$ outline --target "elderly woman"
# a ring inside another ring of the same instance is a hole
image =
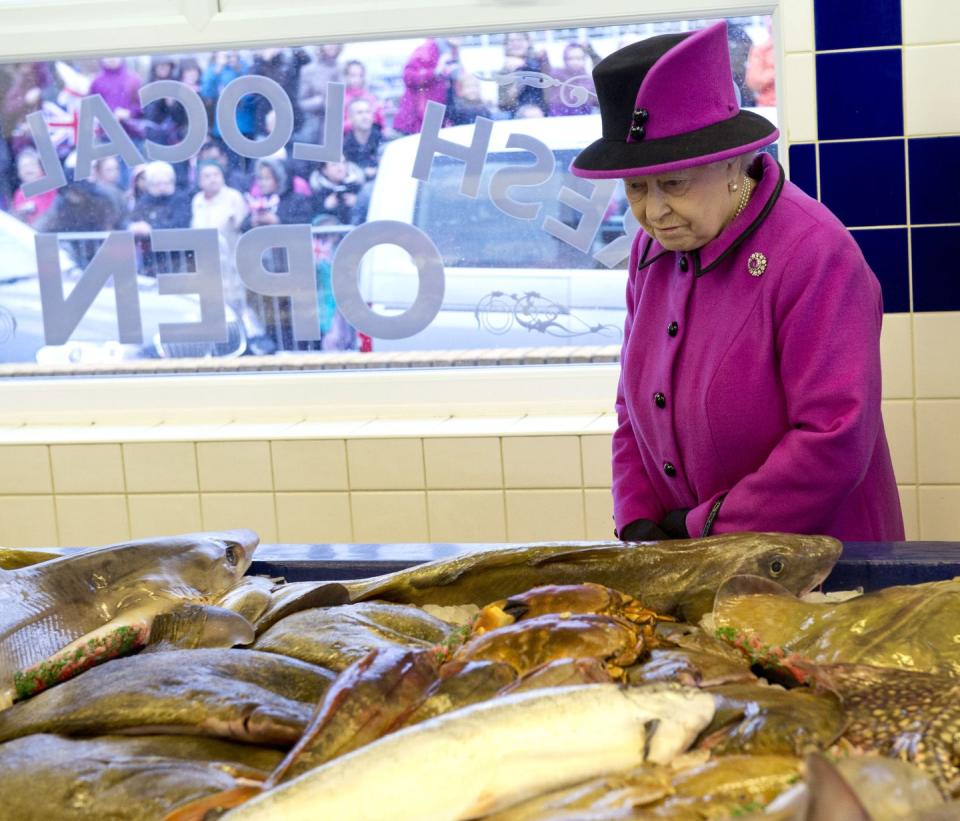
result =
[[[880,333],[882,314],[880,285],[847,230],[828,210],[785,179],[783,170],[770,155],[754,153],[779,135],[770,122],[737,107],[723,22],[697,32],[657,36],[621,49],[599,63],[593,73],[601,110],[603,137],[578,154],[571,172],[586,178],[623,178],[630,207],[641,226],[630,253],[625,330],[617,404],[619,424],[613,438],[614,521],[623,540],[679,538],[731,531],[765,530],[828,534],[847,540],[903,540],[900,504],[881,417]]]

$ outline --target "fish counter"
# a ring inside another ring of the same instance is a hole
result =
[[[587,819],[960,819],[960,545],[949,543],[842,543],[828,537],[749,532],[662,543],[263,545],[251,530],[160,537],[98,548],[0,551],[0,819],[369,819],[531,821]]]

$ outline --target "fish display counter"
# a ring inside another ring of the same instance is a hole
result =
[[[660,543],[585,542],[521,544],[262,544],[251,530],[159,537],[97,548],[0,549],[0,819],[44,819],[349,819],[353,821],[572,821],[576,819],[960,819],[960,545],[949,543],[841,543],[831,537],[743,532]]]

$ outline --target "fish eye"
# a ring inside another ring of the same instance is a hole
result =
[[[783,559],[779,557],[775,557],[770,561],[769,569],[771,576],[776,577],[782,574],[785,565]]]
[[[225,554],[226,561],[230,566],[235,567],[239,564],[239,557],[237,548],[233,545],[229,545],[226,549]]]

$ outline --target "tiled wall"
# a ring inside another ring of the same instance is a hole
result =
[[[209,427],[165,425],[139,432],[66,429],[0,431],[0,545],[97,544],[153,534],[245,525],[259,530],[264,541],[513,541],[533,539],[611,538],[609,442],[613,421],[609,415],[529,417],[520,406],[511,418],[374,420]],[[780,16],[784,57],[779,81],[781,117],[792,179],[832,208],[851,229],[883,285],[886,311],[883,339],[884,415],[910,539],[960,540],[960,62],[960,3],[930,0],[782,0]]]
[[[784,7],[784,98],[791,179],[831,208],[849,228],[882,283],[885,307],[884,374],[885,416],[909,532],[930,539],[960,539],[960,143],[960,4],[935,0],[786,0]]]

